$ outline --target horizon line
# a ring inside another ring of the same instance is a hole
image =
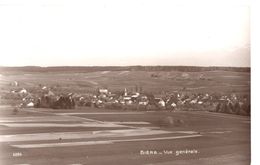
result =
[[[11,68],[20,67],[38,67],[42,68],[55,67],[223,67],[240,68],[251,68],[251,66],[230,66],[214,65],[210,66],[196,65],[56,65],[48,66],[32,65],[24,65],[20,66],[0,66],[1,67],[7,67]]]

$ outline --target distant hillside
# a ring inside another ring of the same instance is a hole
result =
[[[25,66],[23,67],[0,67],[0,71],[1,73],[14,72],[75,72],[85,72],[106,71],[156,71],[176,71],[191,72],[212,71],[220,70],[223,71],[244,72],[250,72],[251,69],[248,67],[215,67],[217,66],[210,67],[190,66],[65,66],[49,67],[29,66]]]

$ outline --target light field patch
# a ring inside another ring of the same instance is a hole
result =
[[[92,131],[72,132],[64,132],[44,133],[25,134],[5,135],[0,135],[0,142],[10,142],[29,141],[35,141],[48,140],[69,139],[81,139],[100,138],[123,137],[138,136],[155,135],[172,133],[172,132],[161,130],[153,130],[142,128],[138,129],[130,129],[112,130]]]
[[[83,122],[81,123],[70,123],[66,124],[54,123],[4,123],[0,124],[2,126],[4,126],[14,128],[42,128],[61,127],[59,128],[64,127],[101,127],[105,128],[112,127],[127,127],[127,126],[103,122],[105,123],[95,122]]]
[[[70,112],[66,113],[53,113],[56,115],[134,115],[145,114],[142,112]]]
[[[12,117],[0,118],[0,123],[7,123],[24,122],[57,122],[61,121],[62,122],[67,121],[65,122],[74,121],[85,121],[89,120],[90,121],[94,121],[91,119],[86,119],[88,118],[83,119],[70,117],[71,116],[36,116],[38,117],[34,116],[36,117]]]
[[[187,135],[183,136],[175,136],[167,137],[143,138],[125,139],[115,140],[97,141],[88,141],[76,142],[58,143],[50,143],[32,144],[23,144],[11,145],[12,147],[21,148],[28,148],[26,149],[34,148],[38,148],[55,147],[67,147],[80,146],[89,145],[106,144],[110,144],[122,142],[133,142],[150,141],[155,141],[160,140],[158,141],[165,140],[171,140],[178,139],[191,138],[200,137],[203,135]]]

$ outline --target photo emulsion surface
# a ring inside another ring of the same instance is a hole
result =
[[[122,164],[136,165],[249,165],[251,160],[250,126],[251,102],[250,31],[250,7],[247,1],[212,1],[167,1],[151,0],[127,1],[41,0],[14,0],[4,1],[0,0],[0,139],[0,164],[7,165],[97,165],[101,164],[118,165]]]

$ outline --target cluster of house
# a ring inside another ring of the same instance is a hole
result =
[[[45,86],[35,91],[33,92],[35,93],[30,92],[24,88],[17,90],[12,90],[9,92],[1,95],[1,98],[7,100],[13,99],[15,102],[16,100],[15,104],[19,104],[18,107],[26,107],[30,108],[34,107],[39,108],[47,108],[64,109],[68,109],[75,108],[75,102],[73,96],[72,98],[72,93],[67,94],[63,94],[57,95],[48,88]]]
[[[22,100],[21,107],[33,107],[65,109],[67,108],[70,109],[75,108],[75,106],[86,106],[100,108],[114,109],[149,110],[202,110],[246,115],[250,115],[250,98],[247,96],[240,96],[235,94],[227,95],[216,94],[200,93],[181,93],[177,91],[169,93],[158,95],[154,95],[150,93],[136,92],[128,92],[126,88],[121,92],[113,93],[106,88],[102,88],[98,89],[96,93],[80,94],[73,94],[73,93],[58,95],[53,92],[44,85],[38,92],[37,94],[30,93],[24,88],[18,91],[11,91],[11,93],[18,95]]]
[[[142,93],[136,92],[127,92],[127,89],[124,90],[124,92],[119,92],[121,93],[117,94],[111,92],[107,89],[98,89],[98,90],[97,94],[88,95],[88,97],[84,97],[82,96],[78,97],[74,97],[77,103],[82,106],[92,106],[100,108],[102,107],[109,108],[124,108],[124,106],[137,105],[146,107],[144,106],[147,106],[149,104],[150,100],[148,96]]]
[[[241,96],[234,94],[228,95],[201,93],[181,93],[177,91],[169,93],[158,95],[154,95],[150,93],[128,92],[126,88],[124,91],[119,94],[115,94],[111,92],[107,89],[99,89],[96,95],[95,94],[91,95],[91,94],[86,97],[82,96],[74,97],[77,105],[82,106],[93,106],[99,108],[123,109],[140,110],[201,110],[212,111],[226,113],[241,114],[246,115],[250,115],[250,98],[247,96]]]

